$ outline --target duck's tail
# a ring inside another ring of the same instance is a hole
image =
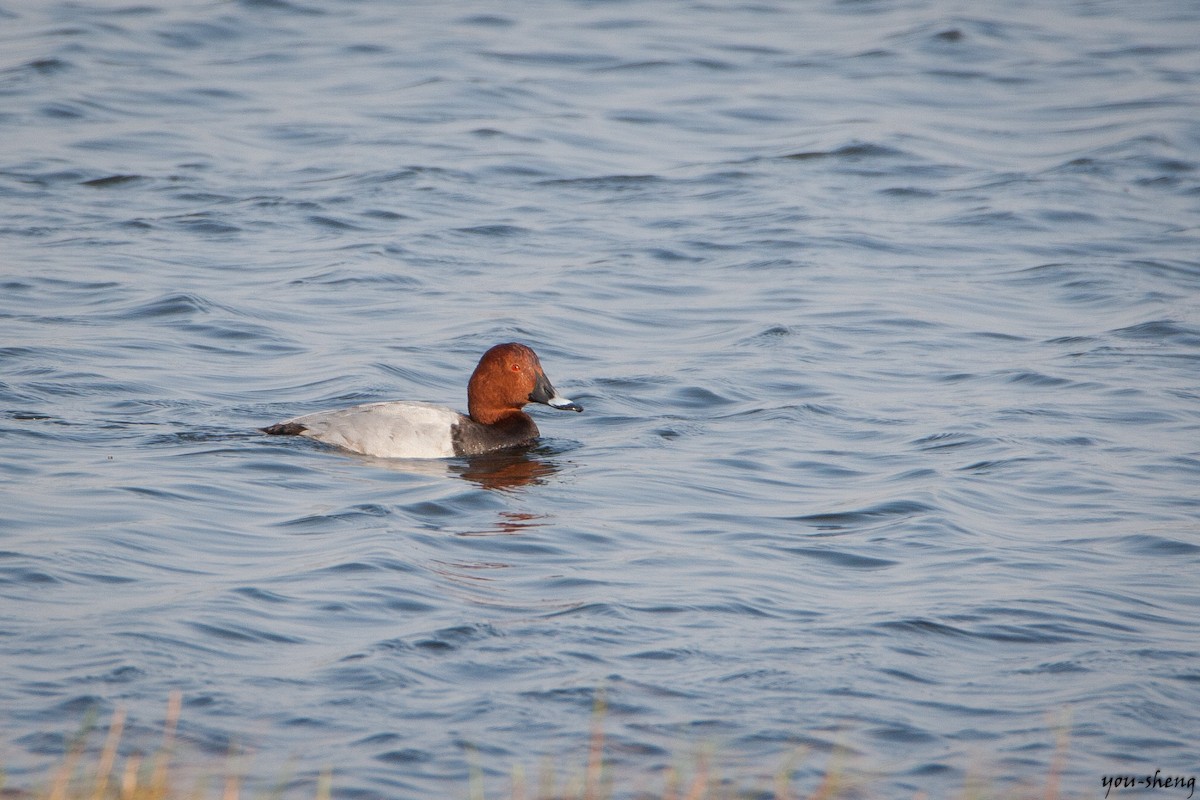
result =
[[[302,424],[295,422],[284,422],[259,429],[265,433],[271,435],[293,436],[303,434],[308,428]]]

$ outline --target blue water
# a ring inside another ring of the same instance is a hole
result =
[[[798,792],[812,792],[831,763],[871,798],[961,797],[972,774],[1002,792],[1038,794],[1057,769],[1065,797],[1101,797],[1103,776],[1200,773],[1200,10],[1196,3],[694,2],[389,3],[385,2],[0,2],[0,755],[11,787],[40,786],[85,718],[129,709],[128,751],[156,747],[172,690],[183,693],[179,754],[222,770],[232,750],[251,784],[312,798],[319,771],[332,766],[335,798],[466,797],[472,759],[490,797],[505,797],[514,764],[535,778],[546,760],[564,783],[586,763],[593,700],[602,690],[615,796],[660,791],[665,771],[710,748],[723,777],[765,797],[785,765]],[[487,346],[512,339],[534,346],[556,387],[588,409],[582,416],[534,409],[544,440],[529,453],[466,461],[387,463],[257,434],[256,427],[310,411],[381,399],[432,400],[463,408],[465,380]]]

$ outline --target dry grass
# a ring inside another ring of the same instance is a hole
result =
[[[861,800],[876,796],[865,772],[848,768],[849,750],[835,746],[816,787],[806,792],[792,785],[792,776],[807,754],[806,749],[796,749],[777,769],[771,779],[759,781],[757,786],[749,789],[723,777],[716,767],[713,749],[709,748],[696,755],[690,769],[670,768],[660,779],[661,790],[644,790],[631,793],[640,800],[742,800],[749,798],[780,800]],[[516,766],[513,771],[511,795],[500,800],[610,800],[614,795],[614,781],[604,757],[606,746],[604,727],[606,704],[602,690],[596,697],[585,766],[558,783],[553,766],[547,762],[543,764],[537,790],[532,795],[528,793],[524,767]],[[1019,792],[1010,786],[989,791],[986,782],[971,778],[956,800],[1060,800],[1059,783],[1068,743],[1067,726],[1060,723],[1054,757],[1044,787]],[[469,800],[486,800],[479,768],[473,764]],[[922,792],[918,792],[912,800],[931,800]]]
[[[162,743],[157,752],[148,759],[139,754],[130,754],[118,769],[118,749],[125,729],[126,711],[120,707],[114,712],[101,750],[94,764],[85,763],[84,757],[90,724],[86,726],[73,740],[63,761],[54,771],[45,791],[27,792],[0,786],[4,798],[30,798],[34,800],[202,800],[213,795],[208,788],[212,780],[201,779],[189,790],[180,786],[180,777],[172,773],[171,762],[176,746],[176,733],[182,705],[180,692],[173,692],[169,699]],[[242,780],[234,770],[227,770],[216,795],[223,800],[241,800]],[[327,772],[321,775],[315,793],[316,800],[330,800],[332,776]]]
[[[201,800],[213,796],[210,779],[199,779],[189,791],[181,786],[182,776],[172,770],[171,762],[176,746],[176,732],[181,710],[181,697],[176,691],[169,700],[162,743],[158,751],[148,758],[131,754],[119,765],[118,751],[126,723],[126,712],[120,708],[112,715],[102,748],[92,764],[85,759],[87,728],[75,737],[61,765],[53,772],[44,791],[30,792],[5,788],[0,772],[0,797],[36,800]],[[807,794],[793,788],[790,779],[804,754],[798,750],[755,790],[743,789],[718,774],[711,747],[697,755],[690,769],[671,768],[660,778],[661,790],[634,792],[642,800],[734,800],[751,797],[779,800],[856,800],[873,796],[866,780],[845,770],[845,753],[835,749],[817,787]],[[595,703],[585,765],[559,781],[550,762],[544,762],[536,787],[531,792],[522,766],[513,768],[510,800],[612,800],[615,782],[605,758],[607,744],[604,729],[606,706],[602,692]],[[1019,795],[1030,800],[1060,800],[1059,786],[1067,745],[1066,726],[1060,726],[1055,755],[1043,789]],[[228,769],[216,794],[221,800],[240,800],[243,789],[240,776]],[[969,778],[960,800],[986,800],[1013,796],[1011,789],[993,795],[977,780]],[[472,751],[468,800],[486,800],[477,754]],[[313,794],[317,800],[330,800],[333,776],[327,771],[321,774]],[[930,800],[924,793],[918,793],[913,800]]]

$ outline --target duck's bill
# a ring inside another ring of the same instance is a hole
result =
[[[579,412],[583,412],[583,407],[577,403],[561,396],[555,395],[548,400],[546,404],[553,408],[560,410],[565,410]]]
[[[559,395],[543,373],[537,377],[534,389],[529,396],[530,401],[544,404],[559,410],[567,410],[579,412],[583,411],[582,406],[570,400]]]

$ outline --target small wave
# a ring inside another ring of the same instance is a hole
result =
[[[1168,343],[1182,347],[1193,348],[1200,348],[1200,328],[1192,325],[1188,325],[1172,320],[1157,320],[1117,329],[1111,332],[1115,336],[1126,339],[1145,341],[1164,344]]]
[[[305,639],[286,635],[270,630],[257,629],[243,623],[224,623],[191,621],[187,624],[196,631],[204,636],[228,642],[241,643],[302,644]]]
[[[801,151],[781,156],[786,160],[805,161],[825,159],[842,159],[853,162],[869,159],[881,159],[908,156],[904,152],[891,147],[872,143],[863,143],[859,142],[845,145],[832,150]]]
[[[783,547],[780,551],[802,556],[829,563],[835,566],[860,570],[877,570],[895,566],[898,562],[892,560],[866,556],[835,548],[795,547]]]
[[[108,188],[136,183],[140,182],[145,180],[144,176],[133,174],[119,174],[82,181],[80,185],[87,186],[93,188]]]
[[[1132,554],[1156,557],[1193,557],[1200,553],[1200,545],[1185,540],[1152,534],[1140,534],[1122,539],[1122,544],[1127,551]]]
[[[456,229],[456,232],[489,237],[511,237],[529,234],[531,232],[527,229],[517,225],[494,224],[496,225],[483,225],[460,228]]]
[[[213,306],[210,302],[199,296],[188,293],[169,293],[127,311],[122,316],[129,319],[149,319],[165,317],[191,316],[208,312]]]
[[[882,503],[857,510],[811,514],[786,518],[793,521],[809,524],[822,528],[839,529],[855,527],[882,519],[901,519],[930,513],[936,510],[931,506],[915,501],[900,500]]]

